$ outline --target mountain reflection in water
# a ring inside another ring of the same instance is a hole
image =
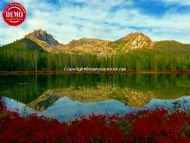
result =
[[[18,109],[18,112],[22,114],[35,113],[43,115],[61,120],[70,119],[84,115],[88,115],[93,112],[98,114],[105,113],[115,114],[116,113],[122,114],[148,108],[151,109],[158,107],[164,107],[171,108],[178,104],[178,99],[184,110],[188,108],[190,91],[190,75],[180,75],[158,74],[138,74],[120,75],[78,74],[70,74],[66,75],[48,75],[2,76],[0,78],[0,95],[4,97],[4,102],[9,109],[14,110]],[[24,83],[26,84],[19,84]]]

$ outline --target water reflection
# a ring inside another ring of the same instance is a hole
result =
[[[61,97],[68,97],[72,100],[75,101],[79,101],[84,103],[91,102],[99,102],[114,99],[119,101],[130,107],[142,107],[150,102],[150,100],[154,98],[154,96],[153,92],[149,91],[143,92],[132,90],[127,88],[111,87],[106,87],[102,86],[95,89],[82,89],[68,88],[50,89],[37,98],[31,102],[27,104],[30,107],[36,110],[41,111],[45,110]]]
[[[44,116],[57,119],[61,121],[65,121],[72,120],[72,119],[86,115],[89,115],[93,113],[96,114],[102,114],[106,113],[111,114],[116,114],[123,115],[127,113],[133,112],[141,110],[148,109],[165,108],[173,110],[175,109],[175,107],[174,103],[177,102],[181,104],[180,108],[178,108],[182,110],[186,110],[190,109],[190,98],[188,95],[187,97],[183,97],[176,100],[168,100],[152,99],[148,104],[141,108],[134,108],[126,106],[125,105],[125,104],[120,102],[116,100],[110,100],[98,102],[93,102],[83,103],[79,101],[74,101],[67,97],[62,97],[57,100],[54,104],[45,110],[41,112],[39,112],[30,108],[24,104],[16,101],[12,99],[5,97],[3,97],[3,101],[7,108],[11,110],[16,111],[23,115],[34,113],[40,115],[44,115]]]
[[[124,114],[125,113],[146,108],[156,108],[157,106],[172,107],[178,107],[178,100],[185,98],[187,102],[179,103],[181,105],[187,106],[189,102],[190,88],[190,75],[180,75],[156,74],[152,75],[146,74],[113,75],[83,74],[77,74],[71,75],[56,75],[14,76],[0,76],[0,95],[3,96],[6,106],[12,110],[18,109],[20,113],[36,113],[62,120],[71,119],[75,116],[87,115],[93,112],[96,113],[103,113],[107,112],[111,114],[116,113]]]

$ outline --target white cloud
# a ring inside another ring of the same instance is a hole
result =
[[[28,14],[27,20],[25,21],[23,25],[16,27],[8,27],[0,18],[0,27],[4,27],[0,29],[0,43],[4,44],[21,38],[28,33],[36,29],[42,28],[46,30],[50,33],[60,42],[66,43],[74,39],[78,39],[84,37],[96,38],[103,39],[115,40],[122,37],[129,33],[138,30],[130,27],[139,27],[141,31],[150,36],[155,40],[168,39],[174,39],[179,40],[183,42],[190,42],[190,26],[190,21],[188,21],[190,14],[183,14],[171,13],[169,12],[161,18],[149,16],[139,12],[138,10],[132,7],[132,0],[105,0],[101,2],[98,0],[72,0],[72,2],[83,2],[87,5],[82,7],[76,6],[69,6],[65,5],[64,0],[59,0],[60,6],[50,4],[45,1],[31,0],[33,1],[27,0],[29,1],[22,1],[22,4],[26,7]],[[110,8],[112,8],[115,6],[122,6],[124,2],[128,8],[115,11],[114,13],[110,12]],[[19,2],[21,0],[15,0]],[[170,0],[166,1],[171,2]]]

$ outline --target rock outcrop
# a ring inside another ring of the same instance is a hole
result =
[[[54,39],[52,35],[47,33],[46,31],[40,29],[38,30],[33,31],[35,32],[30,33],[24,37],[28,39],[29,39],[36,43],[47,51],[52,51],[52,48],[57,48],[61,46],[63,44],[61,44],[56,40]]]
[[[126,43],[125,45],[131,49],[146,48],[151,48],[153,47],[153,43],[150,38],[142,33],[138,33],[138,32],[136,33],[132,33],[123,38],[123,39]]]

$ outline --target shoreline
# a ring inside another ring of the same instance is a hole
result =
[[[56,74],[54,75],[59,74],[190,74],[190,70],[177,70],[173,71],[175,70],[169,71],[66,71],[62,70],[64,71],[0,71],[0,76],[5,75],[26,75],[43,74],[47,75],[52,74]]]

